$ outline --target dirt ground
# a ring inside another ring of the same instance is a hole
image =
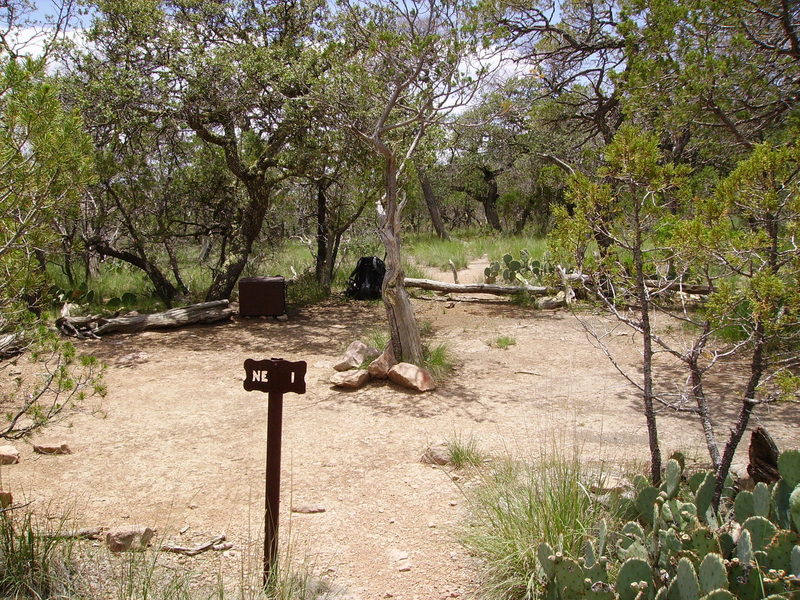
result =
[[[332,580],[345,598],[367,600],[390,598],[401,600],[471,597],[478,583],[476,566],[456,541],[466,513],[463,475],[421,463],[420,456],[431,443],[473,435],[485,453],[534,460],[543,450],[578,451],[587,459],[605,461],[609,467],[647,458],[646,427],[635,392],[588,339],[580,324],[566,311],[537,311],[496,300],[488,303],[414,300],[418,320],[431,322],[434,342],[448,342],[458,360],[457,371],[435,391],[418,395],[381,381],[354,392],[340,392],[328,383],[334,363],[348,344],[385,320],[381,304],[333,300],[291,313],[289,322],[255,319],[169,331],[114,336],[80,345],[106,361],[109,393],[95,414],[82,414],[35,437],[34,442],[67,442],[74,454],[42,457],[21,443],[22,463],[1,468],[4,487],[42,507],[69,507],[80,525],[109,527],[136,523],[158,527],[159,538],[192,546],[224,532],[234,549],[178,560],[212,581],[218,570],[235,580],[244,560],[253,563],[262,523],[267,395],[242,390],[244,359],[277,357],[308,362],[306,395],[286,395],[283,439],[282,540],[290,539],[293,559],[307,558],[314,572]],[[659,421],[663,450],[683,449],[704,456],[700,432],[691,415],[662,413]],[[753,423],[766,425],[781,448],[796,447],[800,438],[800,411],[795,404],[762,409]],[[639,356],[635,338],[619,329],[608,340],[620,363],[633,371]],[[490,345],[499,336],[512,336],[517,342],[505,350]],[[716,407],[729,423],[737,407],[732,396],[729,405]],[[291,513],[299,505],[316,505],[326,510],[316,514]],[[460,280],[475,278],[482,266],[476,263]]]

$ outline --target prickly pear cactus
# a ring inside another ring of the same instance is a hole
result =
[[[679,561],[675,579],[670,583],[667,595],[667,600],[699,600],[700,594],[700,589],[695,569],[691,561],[686,558],[683,558]]]
[[[554,556],[553,549],[545,541],[537,547],[537,553],[538,563],[545,577],[549,580],[553,580],[555,576],[554,561]]]
[[[749,518],[755,515],[754,498],[754,494],[746,489],[738,493],[734,502],[734,510],[735,520],[740,523],[744,523]]]
[[[789,513],[795,530],[800,532],[800,484],[795,486],[795,487],[789,498]]]
[[[719,590],[714,590],[709,593],[701,598],[700,600],[736,600],[736,598],[731,592],[726,589],[717,589]]]
[[[791,450],[781,453],[778,459],[778,469],[782,479],[786,482],[789,487],[793,490],[800,482],[800,451],[796,450]]]
[[[697,514],[701,521],[715,528],[718,524],[717,519],[712,507],[712,501],[716,482],[713,473],[708,472],[703,481],[698,488],[695,497],[695,501],[697,509]]]
[[[665,470],[664,479],[659,491],[665,492],[668,498],[675,498],[678,492],[682,472],[682,468],[677,459],[670,459]]]
[[[703,559],[698,570],[698,578],[701,592],[705,594],[709,594],[715,590],[722,589],[727,589],[728,585],[727,571],[724,563],[722,557],[718,554],[711,553],[706,555]]]
[[[755,487],[752,493],[753,497],[753,504],[754,516],[769,517],[771,500],[770,491],[768,486],[762,482],[759,482]]]
[[[484,278],[486,283],[494,283],[500,278],[507,283],[514,283],[518,282],[527,283],[534,279],[539,280],[547,273],[551,272],[552,268],[545,263],[532,259],[527,249],[520,250],[520,255],[517,260],[509,253],[504,254],[501,260],[491,261],[488,267],[484,271]]]
[[[764,551],[777,532],[777,528],[766,518],[758,516],[753,516],[746,520],[742,525],[743,530],[749,531],[754,551]]]
[[[619,600],[637,600],[639,592],[644,589],[644,599],[652,599],[655,597],[655,587],[652,570],[650,566],[646,561],[639,558],[630,558],[623,563],[618,574],[616,584],[616,589]],[[641,585],[642,583],[646,584],[643,589]]]

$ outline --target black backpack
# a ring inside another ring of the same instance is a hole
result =
[[[374,257],[361,257],[349,278],[346,293],[347,296],[358,300],[368,300],[381,298],[381,289],[386,270],[384,262],[380,258]]]

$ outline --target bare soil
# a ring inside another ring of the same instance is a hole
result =
[[[57,512],[68,508],[80,526],[112,526],[136,523],[158,527],[158,538],[194,546],[223,531],[235,548],[177,560],[210,582],[218,571],[235,581],[244,561],[257,572],[256,550],[262,526],[267,395],[242,390],[244,359],[277,357],[308,361],[307,394],[285,396],[283,445],[282,540],[290,539],[293,560],[308,559],[313,571],[333,581],[347,599],[393,598],[402,600],[471,597],[478,585],[478,569],[458,543],[459,527],[466,515],[465,474],[419,462],[430,443],[473,435],[486,454],[533,460],[543,451],[578,452],[588,460],[603,461],[609,467],[647,461],[647,436],[641,408],[635,391],[589,341],[577,319],[565,311],[536,311],[496,299],[485,302],[448,302],[432,297],[413,301],[418,319],[432,323],[432,343],[448,342],[459,362],[455,373],[433,392],[416,394],[380,381],[354,392],[341,392],[328,384],[333,365],[348,344],[385,320],[381,304],[333,300],[290,313],[289,322],[240,318],[228,324],[114,336],[80,345],[106,361],[109,393],[94,414],[81,414],[40,434],[33,442],[67,442],[74,454],[42,457],[23,444],[21,464],[2,467],[2,485],[39,506]],[[706,454],[694,416],[664,412],[660,416],[660,435],[664,451],[682,449],[702,460]],[[765,425],[782,448],[797,446],[800,430],[797,404],[761,409],[753,424]],[[635,337],[608,324],[610,345],[621,365],[635,373],[639,352]],[[728,424],[738,408],[735,395],[723,386],[715,409]],[[291,506],[323,506],[324,513],[292,514]],[[517,343],[504,350],[491,344],[498,336],[513,336]],[[460,274],[461,282],[479,277],[481,263]],[[587,313],[584,317],[600,324],[602,317]],[[448,273],[430,273],[450,281]]]

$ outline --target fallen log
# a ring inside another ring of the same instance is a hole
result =
[[[0,359],[10,358],[19,354],[24,350],[24,340],[22,335],[18,333],[11,333],[0,336]]]
[[[56,326],[65,335],[83,338],[93,338],[111,333],[128,333],[146,330],[178,327],[190,324],[219,322],[228,319],[234,314],[235,310],[229,306],[229,301],[225,299],[197,304],[179,308],[175,308],[159,313],[140,315],[112,317],[103,317],[98,315],[86,317],[77,317],[65,316],[56,320]]]
[[[521,293],[527,293],[534,296],[544,296],[553,292],[546,287],[542,286],[532,286],[522,285],[518,286],[478,283],[461,284],[449,283],[427,279],[405,278],[404,283],[405,287],[411,287],[447,293],[483,293],[497,295],[511,295]]]

